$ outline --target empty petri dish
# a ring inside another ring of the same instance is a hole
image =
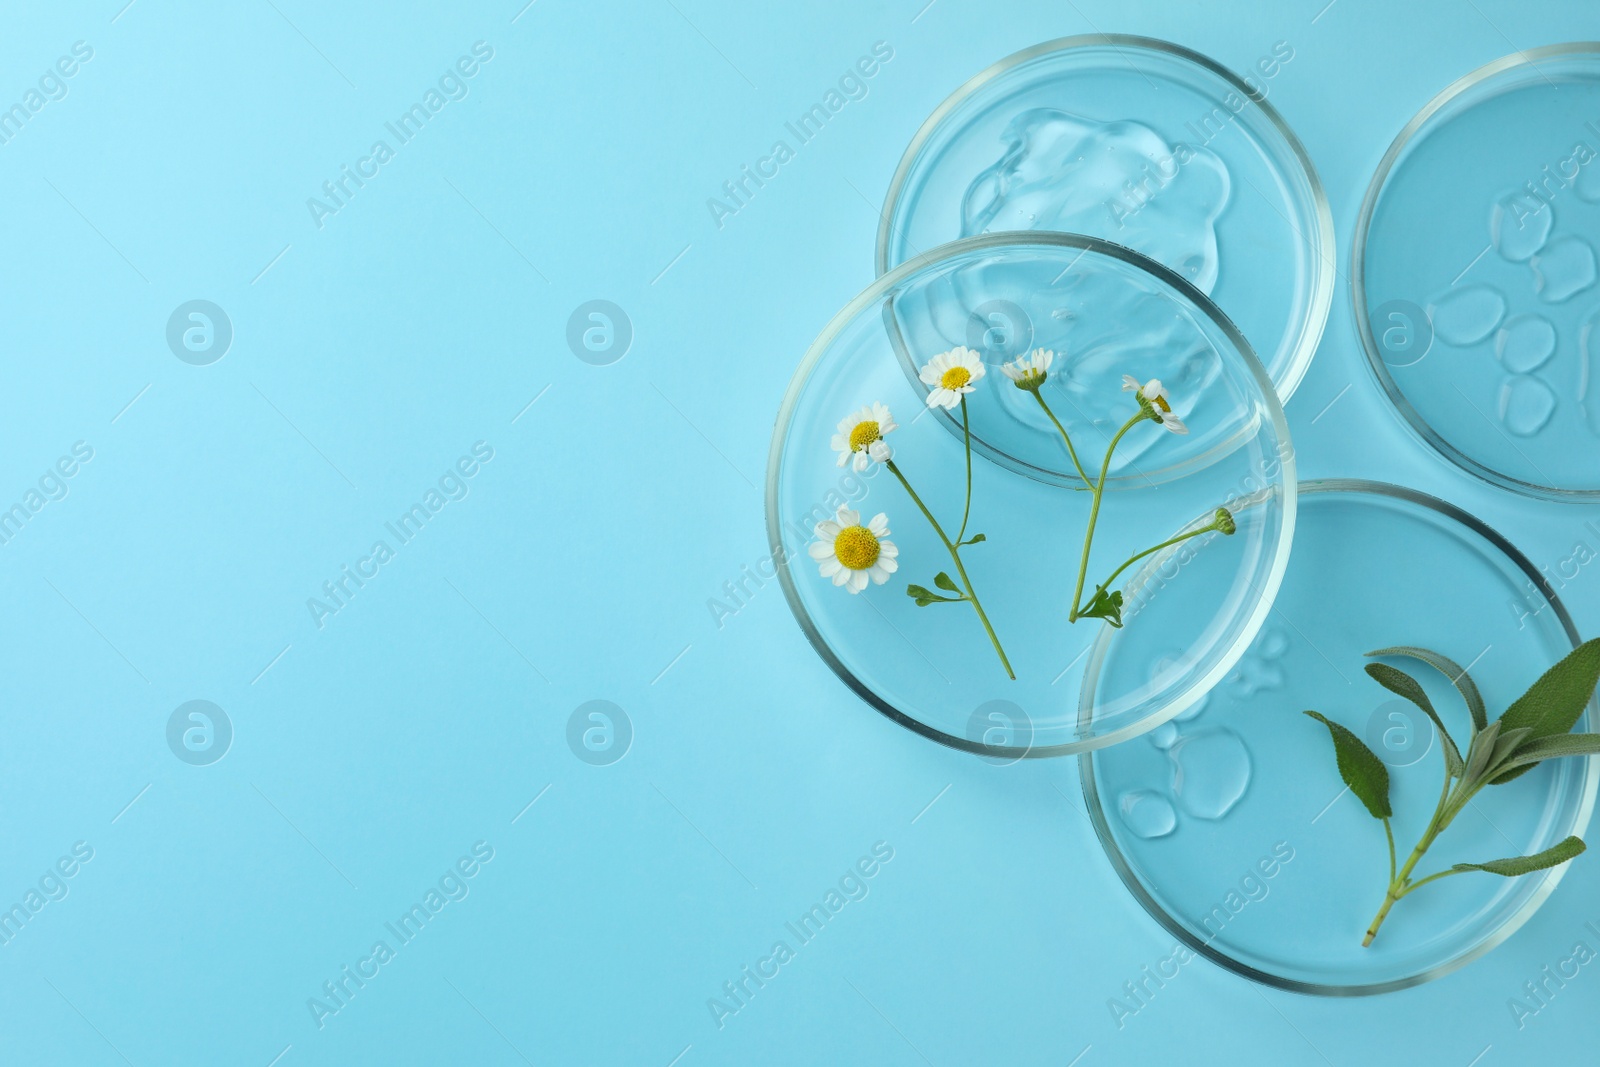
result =
[[[1366,652],[1394,645],[1421,646],[1465,666],[1495,717],[1579,641],[1568,613],[1535,567],[1494,531],[1445,502],[1403,488],[1372,482],[1326,481],[1301,485],[1294,560],[1264,625],[1229,675],[1198,704],[1148,736],[1079,759],[1088,811],[1115,869],[1146,911],[1190,948],[1236,973],[1279,988],[1322,995],[1362,995],[1400,989],[1441,976],[1479,957],[1512,934],[1554,890],[1566,867],[1517,878],[1472,874],[1448,878],[1400,900],[1368,948],[1361,941],[1385,895],[1389,874],[1384,828],[1341,783],[1327,729],[1300,712],[1315,709],[1360,736],[1388,767],[1395,839],[1402,862],[1426,827],[1445,779],[1440,743],[1430,719],[1365,675]],[[1415,870],[1418,877],[1455,864],[1531,854],[1586,831],[1594,804],[1600,759],[1550,760],[1510,783],[1485,788],[1442,834]],[[1119,690],[1174,646],[1163,633],[1129,628],[1091,667],[1088,684]],[[1464,745],[1470,719],[1448,678],[1415,661],[1390,661],[1421,681],[1453,736]]]
[[[1240,77],[1204,56],[1165,41],[1122,35],[1086,35],[1053,40],[1014,54],[975,76],[942,103],[912,139],[892,180],[876,243],[879,275],[919,252],[950,239],[1006,230],[1055,230],[1088,234],[1133,248],[1173,270],[1214,300],[1250,340],[1282,399],[1288,400],[1309,366],[1326,322],[1335,277],[1331,214],[1317,174],[1295,135],[1267,100],[1273,79],[1293,60],[1294,49],[1284,41],[1262,56],[1247,77]],[[997,310],[976,339],[1005,352],[1025,349],[1027,343]]]
[[[1230,670],[1264,618],[1286,561],[1292,531],[1296,482],[1287,426],[1269,378],[1238,331],[1203,294],[1160,265],[1118,245],[1079,235],[1041,232],[987,235],[951,242],[888,272],[842,310],[809,349],[782,401],[766,479],[768,532],[788,602],[817,653],[869,706],[925,736],[998,759],[1067,754],[1151,729],[1196,701]],[[1042,392],[1096,485],[1110,438],[1129,428],[1108,463],[1085,589],[1103,584],[1124,598],[1124,627],[1104,639],[1148,628],[1163,632],[1179,650],[1124,687],[1101,690],[1091,720],[1079,721],[1077,692],[1091,648],[1109,624],[1090,618],[1069,622],[1092,500],[1061,436],[1036,399],[988,362],[967,401],[973,444],[971,509],[962,561],[996,637],[991,642],[975,609],[965,602],[918,604],[907,590],[913,583],[947,600],[957,591],[938,583],[939,572],[960,578],[943,540],[959,541],[967,471],[959,410],[932,409],[918,371],[930,358],[959,346],[974,309],[1000,303],[1028,325],[1033,344],[1057,352]],[[898,570],[854,595],[835,584],[809,552],[842,507],[863,523],[884,514]],[[869,417],[897,426],[883,435],[905,484],[883,463],[839,465],[840,421],[875,403]],[[1185,435],[1143,419],[1122,375],[1163,380]],[[1179,611],[1167,588],[1204,585],[1205,611]],[[1248,514],[1231,536],[1211,528],[1219,505]],[[1120,561],[1186,532],[1196,536],[1154,552],[1116,575]]]
[[[1389,147],[1366,193],[1353,243],[1352,296],[1359,334],[1374,374],[1407,423],[1426,442],[1461,468],[1502,487],[1547,499],[1600,500],[1600,287],[1597,283],[1597,245],[1600,239],[1600,45],[1556,45],[1505,57],[1464,76],[1429,102]]]

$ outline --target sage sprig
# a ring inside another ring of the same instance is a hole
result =
[[[1422,835],[1403,864],[1398,863],[1392,827],[1388,770],[1375,753],[1350,730],[1313,710],[1304,713],[1325,725],[1331,734],[1339,775],[1372,816],[1382,822],[1388,846],[1389,878],[1382,904],[1366,931],[1362,946],[1370,946],[1395,903],[1425,885],[1461,873],[1480,872],[1512,878],[1557,866],[1581,854],[1587,846],[1574,835],[1537,854],[1473,863],[1461,863],[1414,880],[1415,867],[1432,845],[1483,788],[1512,781],[1546,759],[1600,754],[1600,734],[1571,732],[1600,682],[1600,638],[1584,643],[1548,670],[1492,723],[1480,692],[1466,670],[1440,654],[1411,646],[1395,646],[1368,653],[1369,657],[1410,658],[1447,675],[1464,702],[1471,720],[1466,749],[1463,753],[1417,679],[1384,662],[1367,663],[1366,673],[1385,688],[1417,706],[1436,725],[1445,771],[1439,802]]]

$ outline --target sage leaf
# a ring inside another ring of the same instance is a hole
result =
[[[1505,711],[1500,720],[1509,728],[1528,726],[1531,730],[1531,740],[1567,734],[1580,718],[1600,679],[1600,639],[1593,639],[1582,644],[1547,671]],[[1517,761],[1521,764],[1513,770],[1494,779],[1492,784],[1503,784],[1526,772],[1534,763]]]
[[[1365,665],[1366,673],[1385,688],[1413,703],[1430,717],[1439,732],[1448,775],[1457,778],[1462,777],[1464,765],[1459,750],[1421,685],[1409,675],[1385,663],[1370,663]]]
[[[1467,706],[1473,722],[1473,733],[1483,730],[1487,724],[1487,710],[1483,699],[1475,683],[1466,670],[1442,655],[1413,646],[1392,646],[1367,653],[1368,657],[1385,656],[1402,656],[1416,659],[1433,667],[1448,677],[1460,694]]]
[[[934,579],[935,585],[941,589],[952,592],[960,592],[960,589],[950,576],[945,572],[939,572]]]
[[[1492,764],[1492,759],[1503,724],[1502,720],[1493,721],[1475,738],[1469,751],[1463,776],[1466,781],[1479,783]]]
[[[1341,777],[1374,818],[1387,820],[1392,814],[1389,798],[1389,775],[1385,764],[1354,733],[1317,712],[1308,710],[1303,713],[1323,723],[1331,734],[1335,750],[1337,766]]]
[[[1497,773],[1501,766],[1515,754],[1517,749],[1531,734],[1530,728],[1521,727],[1513,730],[1501,730],[1496,738],[1487,767],[1493,769]]]
[[[1453,865],[1452,870],[1464,872],[1471,871],[1481,871],[1507,877],[1514,877],[1557,866],[1570,860],[1583,853],[1586,849],[1584,842],[1576,836],[1570,836],[1556,845],[1533,855],[1496,860],[1476,864],[1464,863]]]
[[[1490,784],[1499,784],[1519,775],[1545,759],[1600,754],[1600,734],[1565,734],[1528,740],[1497,769],[1501,772]]]

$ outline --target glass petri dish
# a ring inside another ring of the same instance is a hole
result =
[[[1055,230],[1088,234],[1131,247],[1181,274],[1225,311],[1252,343],[1285,402],[1301,381],[1320,340],[1331,303],[1335,272],[1331,212],[1317,174],[1299,141],[1267,99],[1273,77],[1293,58],[1293,48],[1282,42],[1244,79],[1188,48],[1151,38],[1099,34],[1061,38],[1018,52],[976,75],[941,104],[912,138],[891,183],[876,242],[878,274],[945,240],[1004,230]],[[1027,349],[1027,341],[997,308],[968,344],[1014,353]]]
[[[1231,669],[1268,610],[1285,565],[1292,534],[1296,483],[1288,428],[1270,381],[1241,334],[1203,295],[1167,269],[1123,247],[1080,235],[1041,232],[979,236],[947,244],[891,270],[840,311],[808,350],[783,400],[770,453],[766,497],[769,538],[789,605],[817,653],[868,705],[910,729],[945,744],[1002,760],[1076,752],[1148,730],[1198,700]],[[1091,647],[1108,625],[1094,619],[1067,622],[1092,494],[1063,484],[1059,471],[1071,468],[1065,445],[1030,395],[991,366],[967,400],[974,439],[970,535],[983,532],[987,541],[962,549],[962,558],[1017,677],[1010,680],[969,604],[915,606],[907,584],[934,589],[939,571],[956,572],[945,547],[891,471],[876,463],[863,472],[837,465],[833,442],[840,420],[870,403],[886,404],[898,428],[886,436],[900,470],[954,540],[964,502],[965,458],[960,427],[928,407],[917,365],[952,347],[971,306],[1002,300],[1029,319],[1035,344],[1059,352],[1044,393],[1097,474],[1109,438],[1138,410],[1120,375],[1163,379],[1191,432],[1180,437],[1147,420],[1134,425],[1112,458],[1096,532],[1087,588],[1103,583],[1121,560],[1182,532],[1207,527],[1221,504],[1247,514],[1232,537],[1212,531],[1142,559],[1111,585],[1126,597],[1124,634],[1148,627],[1170,635],[1182,650],[1124,688],[1100,693],[1092,719],[1080,722],[1076,692]],[[816,526],[842,507],[887,518],[899,568],[889,581],[855,594],[834,586],[807,552]],[[1166,590],[1202,573],[1211,607],[1199,614],[1176,614]]]
[[[1460,79],[1429,102],[1389,147],[1366,193],[1353,243],[1352,294],[1357,327],[1372,371],[1412,431],[1453,463],[1493,484],[1540,498],[1600,501],[1600,302],[1595,249],[1600,236],[1600,45],[1578,43],[1535,49],[1495,61]]]
[[[1403,860],[1432,813],[1443,779],[1441,748],[1430,720],[1365,675],[1366,651],[1395,644],[1431,648],[1467,667],[1495,717],[1579,640],[1567,611],[1535,567],[1492,529],[1443,501],[1389,484],[1326,480],[1301,485],[1296,555],[1264,627],[1230,676],[1177,719],[1136,741],[1079,759],[1089,815],[1115,869],[1146,911],[1195,952],[1257,982],[1303,993],[1348,996],[1388,992],[1438,978],[1488,952],[1524,923],[1555,888],[1566,867],[1520,878],[1465,874],[1433,884],[1396,905],[1369,949],[1361,938],[1384,896],[1389,863],[1382,827],[1341,784],[1327,729],[1300,713],[1314,708],[1360,735],[1389,767],[1395,841]],[[1588,827],[1600,778],[1600,759],[1549,761],[1513,782],[1486,789],[1441,836],[1418,868],[1419,876],[1448,866],[1540,851]],[[1090,671],[1115,692],[1169,646],[1165,634],[1130,630]],[[1420,680],[1456,737],[1466,733],[1468,715],[1448,679],[1417,662],[1393,663]]]

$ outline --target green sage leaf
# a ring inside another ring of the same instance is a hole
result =
[[[1466,781],[1479,782],[1493,764],[1492,760],[1503,724],[1501,720],[1492,721],[1475,739],[1469,751],[1463,776]]]
[[[1392,815],[1389,797],[1389,775],[1385,764],[1354,733],[1317,712],[1308,710],[1303,713],[1323,723],[1331,734],[1335,750],[1337,766],[1341,777],[1374,818],[1385,819]]]
[[[1507,877],[1514,877],[1557,866],[1570,860],[1586,851],[1585,843],[1577,836],[1570,836],[1556,845],[1533,855],[1489,861],[1484,863],[1463,863],[1453,865],[1452,871],[1481,871]]]
[[[1487,712],[1484,701],[1475,683],[1466,670],[1442,655],[1413,646],[1392,646],[1367,653],[1368,657],[1385,656],[1405,656],[1426,663],[1447,676],[1459,692],[1467,706],[1472,718],[1474,734],[1487,726]]]
[[[1580,734],[1566,734],[1527,740],[1497,769],[1500,773],[1491,783],[1498,784],[1524,773],[1534,765],[1546,759],[1600,754],[1600,734]]]
[[[1370,663],[1365,665],[1366,673],[1385,688],[1411,702],[1427,714],[1433,722],[1440,736],[1442,749],[1448,774],[1458,779],[1463,775],[1464,764],[1458,748],[1422,687],[1415,679],[1398,669],[1383,663]]]
[[[1532,731],[1526,744],[1538,739],[1568,733],[1580,718],[1600,679],[1600,639],[1593,639],[1582,644],[1543,674],[1501,717],[1507,729],[1526,726]],[[1503,784],[1526,772],[1534,764],[1526,762],[1494,779],[1493,784]]]
[[[952,592],[960,592],[960,589],[950,576],[945,572],[939,572],[934,579],[935,585],[941,589]]]

